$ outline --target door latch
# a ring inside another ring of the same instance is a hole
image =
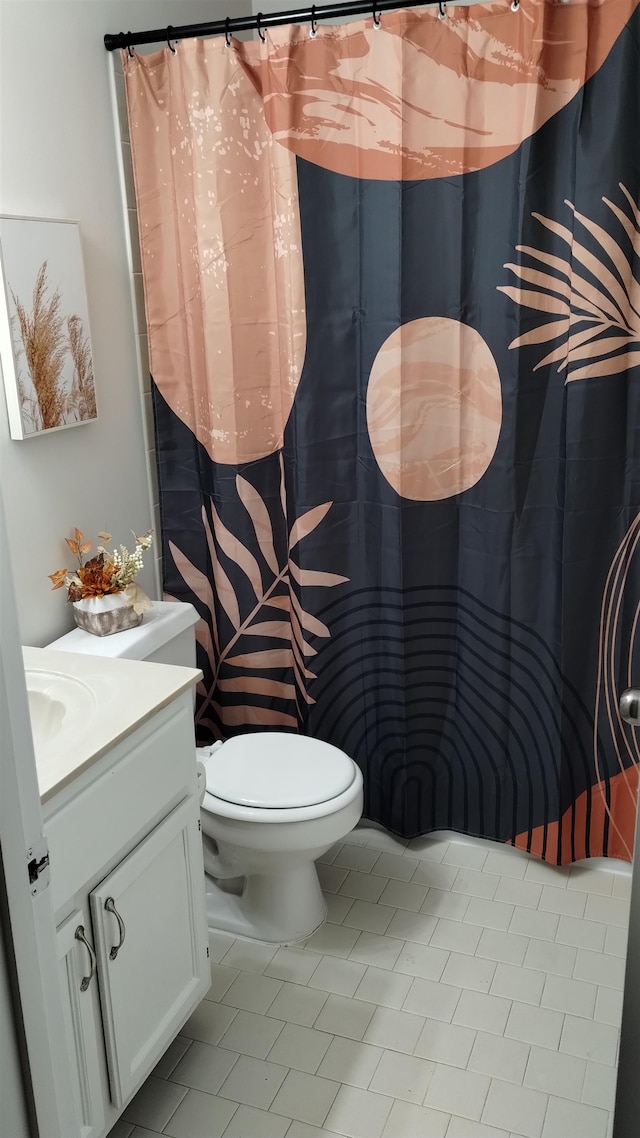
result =
[[[36,895],[42,892],[48,887],[50,880],[50,861],[48,845],[44,837],[27,850],[27,867],[31,894]]]
[[[640,726],[640,689],[631,688],[624,691],[619,700],[619,707],[620,713],[625,722],[635,726]]]

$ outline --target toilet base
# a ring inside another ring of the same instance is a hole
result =
[[[325,922],[327,910],[314,863],[309,862],[275,874],[253,874],[246,877],[241,895],[226,891],[213,879],[205,874],[208,928],[247,938],[280,945],[292,944],[305,939]]]

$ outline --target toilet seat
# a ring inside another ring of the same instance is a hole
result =
[[[355,775],[354,765],[351,759],[335,746],[315,739],[282,732],[263,732],[236,736],[214,751],[204,762],[207,794],[231,807],[248,808],[252,810],[279,811],[297,810],[326,804],[338,798],[352,786]]]

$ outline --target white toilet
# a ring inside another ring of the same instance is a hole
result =
[[[262,731],[237,736],[224,743],[198,749],[201,809],[209,927],[237,935],[280,944],[293,943],[310,935],[326,918],[326,909],[314,861],[355,827],[363,810],[363,781],[360,769],[344,752],[322,741],[284,732]],[[138,627],[101,638],[77,629],[49,645],[52,649],[196,667],[194,625],[199,617],[191,604],[156,602]]]

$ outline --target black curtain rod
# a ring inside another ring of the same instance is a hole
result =
[[[335,3],[290,10],[276,13],[261,14],[182,26],[170,26],[141,32],[107,33],[104,37],[105,48],[109,51],[126,48],[141,44],[150,44],[203,36],[228,35],[238,32],[251,31],[292,23],[316,22],[321,20],[338,18],[343,16],[368,14],[377,19],[380,13],[400,8],[439,6],[444,15],[446,3],[437,4],[423,0],[344,0]]]

